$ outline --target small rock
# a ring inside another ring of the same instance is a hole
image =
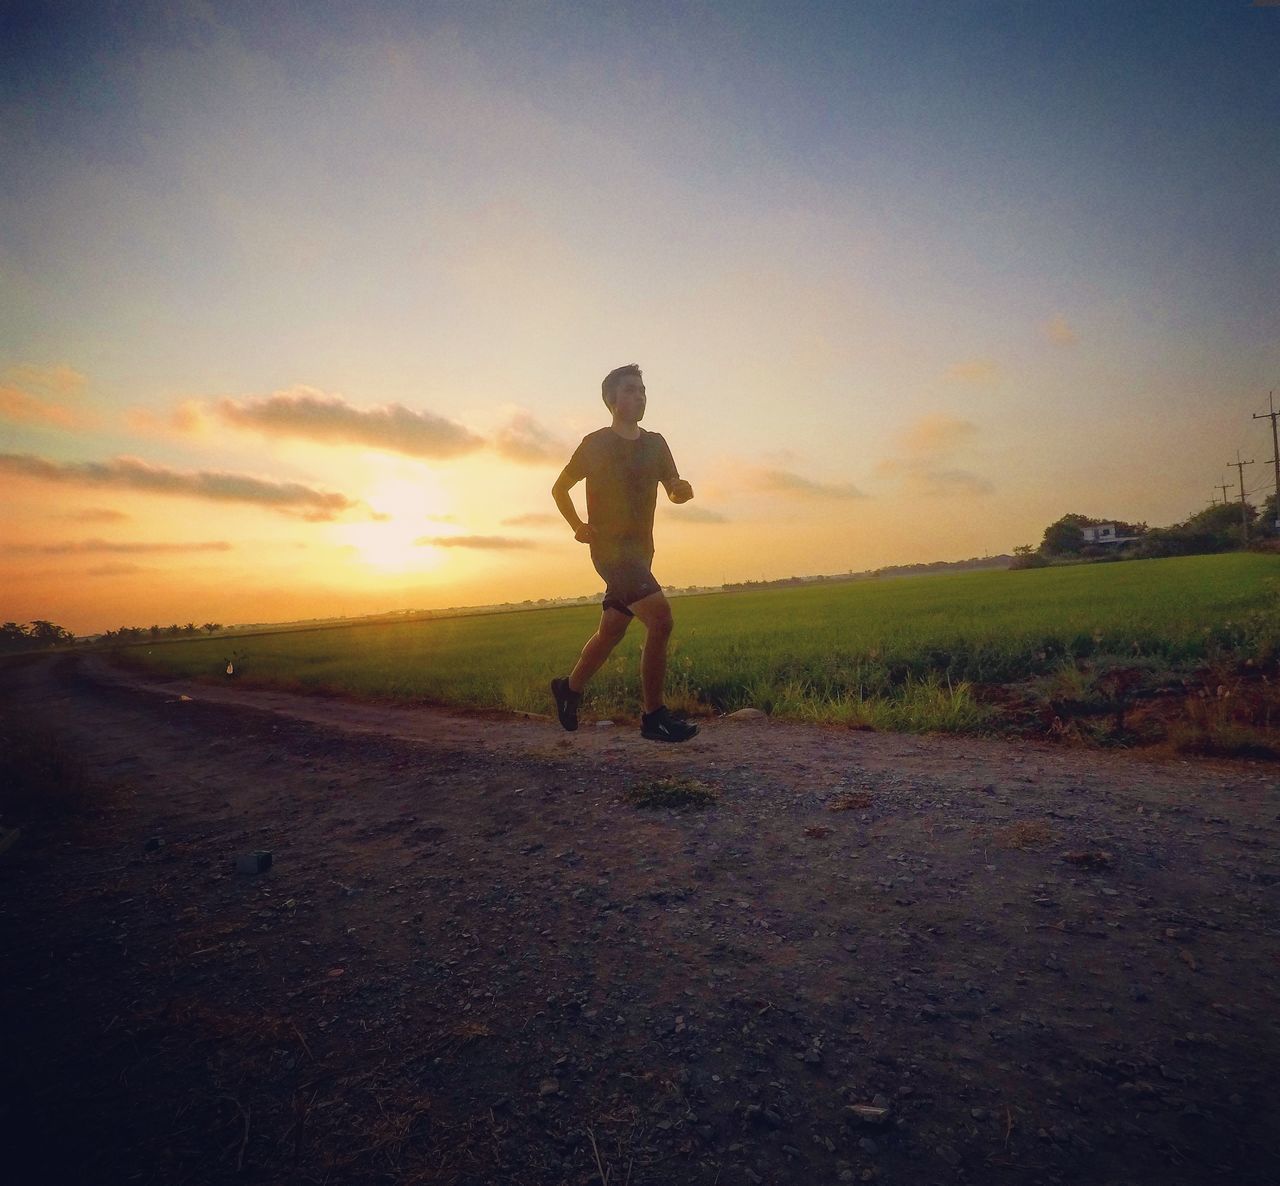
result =
[[[615,727],[615,722],[609,719],[605,719],[596,722],[595,727],[598,730],[603,730],[610,729]]]
[[[844,1108],[844,1114],[846,1119],[877,1126],[883,1125],[888,1119],[889,1111],[887,1107],[868,1104],[856,1104]]]
[[[549,1078],[541,1081],[539,1088],[539,1097],[543,1098],[559,1094],[560,1090],[560,1086],[557,1080],[553,1078]]]
[[[767,714],[761,710],[753,707],[746,707],[726,715],[724,719],[728,721],[745,722],[758,722],[767,720]]]
[[[864,1137],[859,1140],[859,1147],[866,1153],[870,1155],[875,1155],[879,1152],[879,1148],[875,1141],[868,1137]]]

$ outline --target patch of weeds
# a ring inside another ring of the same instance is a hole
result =
[[[1023,849],[1048,843],[1053,837],[1053,832],[1043,821],[1027,820],[1015,823],[996,832],[995,837],[1001,847],[1013,849]]]
[[[1269,760],[1280,759],[1280,748],[1265,735],[1249,727],[1229,722],[1214,722],[1178,727],[1171,731],[1170,740],[1176,752],[1204,756],[1246,758]]]
[[[863,792],[845,792],[836,796],[827,806],[827,810],[834,812],[865,809],[872,807],[872,800],[870,794]]]
[[[698,810],[713,806],[718,802],[718,794],[714,789],[694,779],[686,777],[666,777],[634,785],[625,792],[625,801],[635,807],[645,809],[659,809],[666,808]]]

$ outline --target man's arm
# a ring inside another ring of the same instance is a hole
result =
[[[691,500],[694,496],[692,486],[678,475],[678,471],[666,440],[662,437],[663,463],[664,473],[660,479],[667,493],[668,497],[673,503],[681,504]]]
[[[678,478],[670,482],[664,483],[670,501],[676,504],[681,504],[691,500],[694,496],[693,488],[689,482],[683,479]]]
[[[575,538],[580,542],[590,543],[593,534],[590,526],[582,521],[578,514],[569,490],[580,480],[571,475],[569,467],[566,467],[552,487],[552,495],[558,509],[574,532]]]

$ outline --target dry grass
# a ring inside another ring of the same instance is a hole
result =
[[[644,809],[674,808],[679,809],[703,809],[715,805],[718,801],[718,794],[714,789],[695,779],[684,777],[667,777],[636,784],[626,792],[625,799],[632,806]]]
[[[1052,830],[1044,821],[1032,820],[1023,820],[996,831],[994,838],[1001,847],[1009,849],[1023,849],[1035,847],[1048,843],[1055,837]]]

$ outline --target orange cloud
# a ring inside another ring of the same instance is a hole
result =
[[[995,486],[987,479],[966,469],[938,465],[930,458],[898,458],[884,460],[877,465],[877,472],[883,476],[899,478],[911,493],[923,497],[977,495],[994,493]]]
[[[728,518],[720,512],[691,504],[683,504],[677,506],[663,507],[663,516],[673,522],[683,521],[698,524],[717,524],[729,522]]]
[[[1054,344],[1068,346],[1076,344],[1079,336],[1062,315],[1056,315],[1043,326],[1046,337]]]
[[[86,384],[86,375],[65,364],[51,367],[39,367],[28,363],[10,368],[6,373],[7,377],[24,388],[33,389],[47,395],[63,398],[79,395]]]
[[[506,459],[527,463],[566,462],[572,450],[570,445],[538,424],[529,412],[518,409],[495,435],[493,445],[496,451]]]
[[[948,452],[974,437],[979,430],[971,421],[957,419],[940,413],[923,416],[901,432],[899,439],[904,448],[913,453],[937,453]]]
[[[790,471],[775,469],[757,470],[750,480],[755,489],[802,498],[843,499],[856,499],[866,497],[863,491],[851,483],[825,483],[812,480]]]
[[[65,513],[59,518],[82,523],[101,523],[118,522],[127,520],[131,517],[124,512],[110,508],[85,508]]]
[[[183,401],[167,414],[158,414],[144,408],[132,408],[126,414],[126,422],[133,431],[150,435],[192,435],[208,431],[210,424],[208,416],[200,402],[194,399]]]
[[[27,454],[0,453],[0,472],[56,483],[124,488],[155,494],[183,496],[214,501],[245,502],[285,514],[298,515],[310,521],[331,520],[343,512],[358,508],[361,504],[340,493],[318,490],[295,482],[280,482],[241,474],[212,471],[179,471],[151,465],[136,458],[120,457],[107,462],[56,462]]]
[[[306,387],[298,387],[266,397],[242,401],[222,398],[215,406],[215,412],[224,422],[238,428],[257,431],[267,436],[302,438],[329,444],[360,444],[420,458],[447,458],[471,452],[483,446],[483,440],[461,425],[428,412],[414,411],[397,403],[366,410],[356,408],[341,398]]]
[[[975,423],[941,414],[931,414],[920,418],[903,430],[898,439],[904,455],[881,460],[875,470],[881,476],[899,480],[909,492],[922,497],[980,495],[991,493],[995,489],[990,481],[969,470],[955,467],[951,457],[980,435]]]
[[[63,555],[96,553],[117,554],[152,554],[211,551],[225,552],[231,550],[232,545],[226,541],[182,542],[138,542],[90,539],[78,541],[68,541],[46,544],[22,544],[5,546],[6,552],[47,555]]]
[[[63,428],[74,428],[78,421],[76,415],[67,408],[40,400],[15,384],[0,385],[0,418],[19,423],[51,424]]]
[[[977,358],[957,362],[950,365],[944,373],[944,379],[948,382],[966,385],[979,386],[992,383],[999,377],[1000,367],[991,359]]]
[[[531,548],[535,546],[532,541],[503,536],[462,535],[449,537],[422,537],[414,540],[414,545],[487,550],[502,550]]]
[[[563,518],[556,514],[537,512],[530,512],[503,519],[500,525],[507,526],[525,526],[538,527],[560,525],[564,524]]]

